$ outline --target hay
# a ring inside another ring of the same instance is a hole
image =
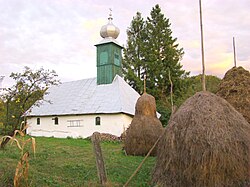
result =
[[[126,130],[125,147],[124,145],[125,150],[128,155],[138,155],[145,156],[154,144],[163,131],[163,129],[162,125],[160,121],[156,116],[156,106],[154,97],[148,94],[144,93],[138,100],[136,104],[136,108],[135,115],[131,123],[130,127]],[[156,150],[158,149],[154,149],[151,154],[151,156],[155,156],[156,154]]]
[[[160,141],[156,165],[153,172],[152,183],[162,186],[166,186],[177,187],[181,186],[212,187],[229,187],[246,186],[249,180],[250,134],[250,126],[240,113],[235,110],[228,102],[212,93],[206,92],[199,92],[185,102],[174,115],[165,130],[163,137]]]
[[[127,154],[128,155],[138,155],[145,156],[154,144],[155,142],[161,134],[162,132],[162,125],[160,121],[156,118],[152,118],[147,116],[135,116],[130,126],[127,131],[125,141],[125,147],[124,147]],[[156,149],[154,149],[151,154],[151,156],[155,156],[156,154]]]
[[[156,105],[155,98],[153,96],[146,93],[144,93],[137,101],[135,111],[135,115],[141,115],[155,117],[155,118],[157,117],[156,112]]]
[[[217,95],[223,98],[228,101],[231,105],[243,115],[250,124],[250,72],[241,67],[234,67],[227,72],[221,82],[218,90]]]

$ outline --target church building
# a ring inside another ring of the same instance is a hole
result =
[[[116,40],[119,34],[119,30],[112,22],[112,15],[110,14],[108,18],[109,22],[101,28],[100,34],[103,39],[102,41],[95,45],[97,49],[97,59],[96,63],[97,69],[97,78],[92,78],[69,82],[66,82],[48,89],[48,93],[45,97],[45,99],[39,107],[34,105],[26,114],[28,126],[27,133],[32,136],[59,137],[64,138],[68,137],[79,138],[77,137],[85,138],[92,135],[93,132],[107,133],[119,136],[127,129],[131,122],[135,112],[135,104],[140,95],[131,87],[125,82],[121,76],[122,62],[122,48]]]

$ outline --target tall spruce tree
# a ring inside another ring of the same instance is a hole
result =
[[[162,14],[158,3],[152,10],[149,17],[147,18],[146,25],[145,29],[147,38],[144,43],[146,47],[143,55],[146,60],[147,78],[147,85],[149,92],[155,96],[157,101],[163,99],[169,95],[170,86],[170,82],[168,76],[169,70],[171,74],[171,78],[173,82],[174,90],[174,94],[179,97],[182,90],[182,78],[188,74],[182,69],[180,62],[184,53],[182,48],[178,48],[177,39],[172,36],[172,32],[170,28],[171,25],[169,19],[165,18],[164,14]]]
[[[185,88],[184,78],[189,74],[183,70],[180,61],[184,53],[182,48],[179,48],[179,44],[177,42],[177,38],[172,37],[172,31],[170,27],[171,25],[169,19],[167,19],[161,11],[161,7],[157,4],[152,9],[149,17],[144,21],[139,12],[133,19],[127,32],[128,36],[127,45],[124,51],[124,76],[128,83],[140,93],[142,92],[143,79],[143,75],[146,74],[146,82],[147,92],[153,95],[156,99],[158,110],[162,114],[162,122],[166,124],[171,111],[169,104],[170,89],[171,85],[169,79],[169,70],[171,75],[171,79],[173,83],[174,100],[180,97]]]
[[[128,36],[127,45],[124,49],[123,70],[124,78],[134,89],[140,93],[142,93],[143,89],[143,83],[142,79],[145,72],[145,64],[143,63],[144,59],[143,55],[143,51],[145,47],[144,43],[145,39],[145,22],[141,16],[141,13],[137,12],[135,18],[134,16],[130,26],[127,31],[127,38]]]

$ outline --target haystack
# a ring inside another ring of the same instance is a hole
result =
[[[136,107],[135,115],[134,117],[129,128],[128,128],[126,132],[125,145],[125,150],[128,155],[142,155],[142,156],[146,155],[151,148],[159,137],[163,131],[163,128],[161,123],[156,114],[156,105],[154,97],[146,93],[145,93],[137,100]],[[152,156],[156,155],[156,149],[154,149],[151,154]]]
[[[250,125],[239,112],[234,109],[228,102],[212,93],[206,92],[199,92],[187,100],[174,115],[166,128],[163,136],[159,143],[159,147],[156,165],[153,172],[152,183],[162,186],[177,187],[183,186],[210,187],[230,187],[245,186],[249,184],[250,150]]]
[[[228,101],[231,105],[243,115],[250,124],[250,72],[241,67],[234,67],[227,72],[221,82],[219,86],[219,91],[218,89],[217,95],[223,98]]]

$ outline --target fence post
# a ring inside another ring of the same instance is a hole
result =
[[[101,185],[105,185],[105,184],[107,181],[106,171],[103,158],[102,153],[101,147],[100,144],[100,133],[96,132],[94,132],[91,138],[92,144],[93,144],[93,148],[96,159],[96,163],[98,175]]]

